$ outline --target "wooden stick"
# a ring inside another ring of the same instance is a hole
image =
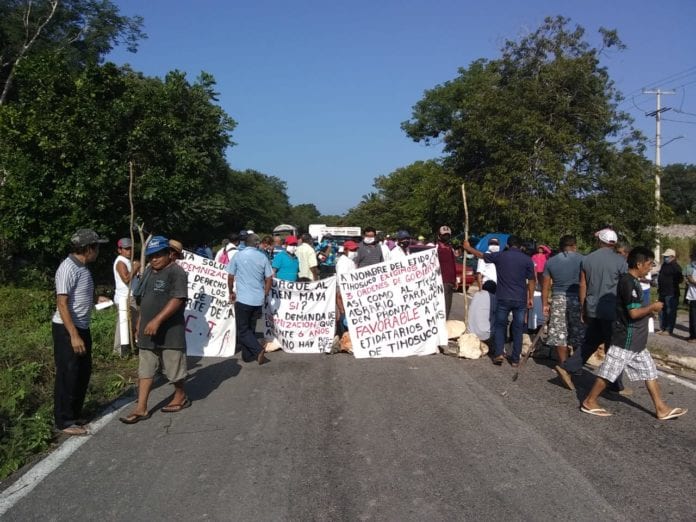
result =
[[[467,256],[467,252],[463,250],[463,261],[462,278],[464,301],[464,320],[467,332],[469,328],[468,321],[468,310],[467,287],[466,278]],[[464,241],[468,241],[469,233],[469,220],[467,198],[466,194],[465,183],[463,182],[461,186],[464,212]]]

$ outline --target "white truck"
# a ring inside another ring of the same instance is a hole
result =
[[[341,227],[328,226],[324,224],[310,224],[308,228],[308,233],[319,242],[321,242],[323,237],[328,234],[334,237],[346,238],[361,237],[361,227],[355,227],[339,226]]]

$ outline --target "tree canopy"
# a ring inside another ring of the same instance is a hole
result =
[[[676,223],[691,224],[696,224],[696,165],[690,164],[672,164],[665,167],[662,172],[661,181],[661,194],[663,201],[669,208],[673,215],[673,219]]]
[[[644,139],[632,126],[628,115],[617,109],[621,98],[600,59],[603,53],[623,47],[615,31],[600,29],[601,45],[595,48],[585,40],[584,29],[561,17],[546,19],[539,28],[519,40],[506,42],[498,59],[490,60],[480,59],[461,69],[457,77],[427,91],[413,109],[412,118],[401,125],[407,135],[417,142],[442,143],[446,154],[442,164],[453,184],[466,183],[472,228],[479,232],[502,230],[545,241],[556,241],[561,234],[572,233],[588,235],[598,227],[610,223],[632,240],[647,241],[654,235],[655,215],[653,169],[643,155]],[[450,202],[447,222],[462,222],[460,212]],[[454,193],[450,185],[439,185],[436,190]],[[397,205],[388,200],[385,205],[392,210]],[[438,224],[429,217],[431,229]]]

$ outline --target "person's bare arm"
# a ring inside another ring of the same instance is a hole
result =
[[[646,306],[629,310],[629,315],[631,319],[635,320],[640,319],[653,314],[661,311],[664,305],[665,304],[659,301]]]
[[[534,302],[534,293],[536,286],[536,280],[532,279],[533,280],[528,280],[528,295],[527,308],[529,309],[533,308]]]
[[[543,278],[542,289],[542,298],[543,312],[545,317],[549,317],[550,311],[550,301],[549,303],[550,295],[550,291],[552,283],[552,276],[546,276]]]
[[[86,347],[73,321],[68,308],[68,294],[59,294],[57,297],[57,309],[65,327],[69,334],[73,351],[78,355],[82,355],[86,353]]]
[[[139,271],[140,265],[139,261],[134,261],[132,265],[132,270],[129,272],[125,263],[121,261],[116,264],[116,270],[120,277],[122,281],[126,284],[130,283],[135,274]]]
[[[234,303],[236,300],[236,294],[234,290],[234,286],[235,276],[231,274],[228,274],[229,299],[230,303]]]
[[[579,289],[579,301],[581,312],[581,318],[584,323],[585,311],[584,313],[585,308],[584,306],[586,297],[587,289],[587,285],[586,276],[584,270],[580,270]]]
[[[264,295],[267,296],[270,292],[272,285],[272,276],[270,277],[265,278],[264,283]]]
[[[310,268],[311,272],[313,276],[313,280],[317,281],[318,279],[319,281],[319,275],[318,268],[315,266]]]
[[[483,258],[484,254],[483,252],[479,251],[471,246],[469,242],[470,241],[464,241],[462,244],[462,248],[468,253],[472,254],[473,255],[477,258]]]

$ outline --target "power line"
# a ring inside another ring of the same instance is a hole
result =
[[[692,113],[684,111],[683,111],[680,109],[673,109],[675,112],[686,115],[696,116],[696,113]]]
[[[696,121],[677,120],[674,119],[662,118],[662,121],[666,121],[682,123],[687,124],[696,124]]]

